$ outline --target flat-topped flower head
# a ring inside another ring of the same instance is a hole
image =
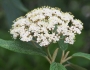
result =
[[[13,26],[12,24],[12,29],[10,29],[10,34],[12,34],[14,39],[17,39],[15,38],[19,37],[21,41],[30,42],[28,41],[33,41],[33,40],[41,46],[46,46],[53,42],[54,43],[55,43],[61,39],[62,34],[65,38],[64,43],[66,43],[73,44],[75,40],[73,39],[75,39],[75,35],[77,34],[81,34],[81,30],[83,29],[83,25],[82,27],[83,23],[80,20],[76,19],[74,19],[74,16],[67,12],[65,12],[65,13],[61,11],[61,10],[57,8],[47,7],[43,6],[45,7],[35,9],[26,14],[26,15],[19,18],[15,20]]]

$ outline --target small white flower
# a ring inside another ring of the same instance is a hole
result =
[[[12,34],[14,39],[17,39],[15,38],[19,37],[21,41],[30,42],[28,41],[33,41],[33,40],[41,46],[46,46],[50,44],[51,42],[55,43],[61,39],[61,35],[63,35],[65,37],[64,42],[65,43],[73,44],[75,40],[73,39],[75,39],[75,35],[78,34],[80,34],[82,29],[83,29],[82,22],[80,20],[74,19],[74,16],[69,13],[65,12],[67,13],[62,12],[60,9],[48,7],[44,7],[36,9],[35,9],[25,15],[25,18],[24,16],[19,18],[15,20],[13,26],[12,24],[12,29],[10,29],[10,34]]]

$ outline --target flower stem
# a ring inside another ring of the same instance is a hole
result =
[[[47,53],[48,55],[44,57],[48,60],[48,61],[50,64],[55,61],[59,48],[56,48],[56,49],[53,54],[52,57],[49,51],[49,49],[50,48],[46,47],[47,49]]]
[[[70,66],[70,64],[66,64],[64,65],[65,67]]]
[[[69,51],[65,54],[64,59],[66,59],[68,55],[70,52],[71,51]]]
[[[50,64],[52,63],[50,59],[49,60],[48,56],[45,56],[45,57]]]
[[[63,59],[64,57],[65,51],[63,49],[61,59],[60,63],[62,64]]]
[[[52,60],[51,53],[50,55],[49,47],[47,47],[47,52],[48,56],[50,59],[51,60]]]
[[[58,50],[60,49],[58,48],[57,47],[53,54],[52,58],[52,62],[54,62],[56,58]]]
[[[68,57],[69,52],[70,51],[66,52],[66,55],[64,51],[63,50],[62,55],[60,63],[62,64],[72,58],[72,56]]]
[[[63,63],[67,61],[73,57],[71,56],[67,58],[63,60],[62,59],[62,63]]]

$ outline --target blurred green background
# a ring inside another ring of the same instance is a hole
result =
[[[81,35],[77,35],[76,37],[76,41],[74,45],[69,45],[69,46],[68,50],[72,52],[69,54],[73,54],[75,52],[79,52],[77,51],[88,53],[90,53],[90,0],[0,0],[0,38],[7,40],[11,40],[12,38],[10,34],[9,33],[9,28],[10,30],[12,23],[13,25],[12,21],[18,17],[25,15],[25,14],[31,10],[33,10],[33,9],[38,7],[45,6],[57,7],[61,8],[62,11],[67,12],[65,11],[69,12],[73,12],[72,13],[75,17],[76,18],[80,19],[84,24],[84,28]],[[29,55],[18,53],[11,51],[5,49],[0,47],[0,70],[49,70],[49,64],[43,57],[35,55]],[[90,62],[87,60],[80,58],[74,58],[71,60],[70,61],[76,64],[84,67],[88,69],[89,70],[90,70]],[[53,45],[51,49],[52,53],[53,52],[55,45]],[[57,56],[58,59],[56,60],[60,59],[59,57],[61,54],[61,53],[58,53],[58,58]],[[68,68],[68,70],[74,70],[69,68]]]

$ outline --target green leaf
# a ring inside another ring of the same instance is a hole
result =
[[[88,70],[82,67],[69,62],[69,66],[75,70]]]
[[[50,66],[50,70],[66,70],[66,68],[62,65],[59,63],[53,62]]]
[[[23,5],[20,0],[2,0],[1,3],[2,1],[2,6],[5,14],[6,16],[8,28],[10,29],[11,25],[13,24],[12,21],[16,19],[18,17],[22,16],[24,12],[25,13],[27,10]]]
[[[74,57],[82,57],[87,59],[90,60],[90,54],[79,52],[77,53],[75,53],[71,56]]]
[[[0,47],[6,48],[6,49],[20,53],[30,54],[39,55],[46,56],[46,54],[42,49],[38,48],[31,44],[33,43],[29,42],[29,44],[25,42],[17,41],[9,41],[0,39]]]
[[[66,43],[64,43],[64,36],[62,36],[60,40],[58,42],[59,48],[61,48],[63,50],[67,50],[68,46],[68,44]]]

